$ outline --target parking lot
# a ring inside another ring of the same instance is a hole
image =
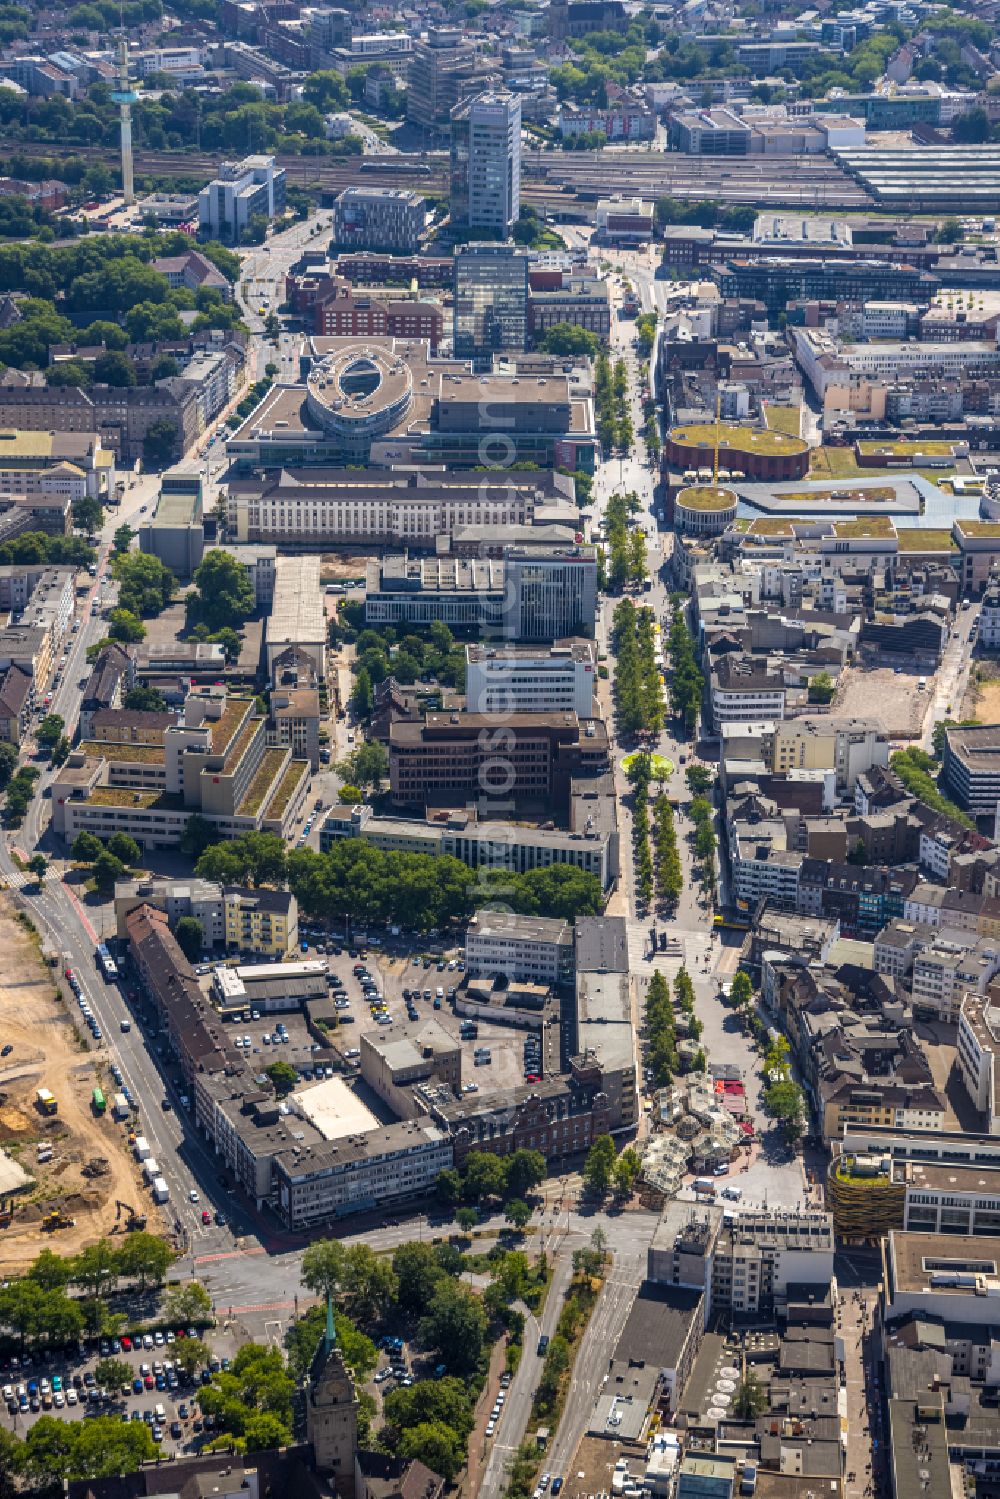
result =
[[[239,1039],[250,1038],[249,1052],[263,1069],[272,1060],[288,1060],[305,1079],[332,1075],[341,1059],[351,1067],[359,1061],[361,1034],[377,1029],[395,1038],[418,1034],[431,1019],[463,1049],[463,1083],[468,1092],[506,1090],[560,1071],[560,1047],[570,1040],[556,1025],[539,1028],[506,1025],[479,1018],[474,1021],[455,1012],[455,997],[466,977],[460,948],[442,949],[431,941],[413,936],[414,951],[406,957],[360,944],[353,946],[317,925],[300,923],[300,957],[325,962],[330,975],[329,991],[339,1025],[330,1033],[331,1053],[314,1041],[303,1016],[297,1011],[264,1013],[232,1023]],[[207,964],[198,967],[207,985],[210,970]]]
[[[55,1415],[64,1420],[84,1419],[88,1416],[118,1415],[124,1421],[145,1421],[166,1452],[193,1452],[214,1434],[214,1419],[199,1412],[197,1393],[213,1371],[228,1368],[230,1359],[212,1354],[208,1365],[188,1376],[177,1361],[177,1351],[186,1339],[198,1337],[196,1328],[179,1329],[71,1345],[64,1354],[42,1360],[28,1355],[0,1359],[0,1375],[7,1427],[22,1437],[40,1415]],[[119,1390],[99,1389],[94,1372],[98,1360],[111,1357],[123,1364],[123,1383]]]
[[[454,991],[459,994],[465,979],[464,962],[456,956],[442,956],[436,960],[421,953],[383,965],[386,1003],[399,1035],[417,1031],[431,1017],[463,1050],[462,1075],[467,1091],[508,1090],[560,1070],[560,1039],[558,1026],[535,1028],[497,1023],[456,1013]]]

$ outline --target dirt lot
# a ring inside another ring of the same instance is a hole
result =
[[[364,578],[368,562],[375,559],[367,553],[338,552],[321,554],[321,580],[322,584],[342,582]]]
[[[973,716],[978,718],[985,724],[995,724],[1000,722],[1000,678],[994,678],[971,685],[963,708],[963,716]]]
[[[0,1064],[0,1143],[35,1179],[35,1187],[18,1198],[11,1226],[0,1230],[0,1256],[5,1272],[27,1265],[46,1244],[63,1253],[73,1253],[115,1229],[115,1199],[135,1202],[135,1176],[122,1125],[93,1115],[89,1102],[95,1084],[108,1093],[110,1077],[98,1074],[95,1057],[79,1043],[64,996],[56,999],[56,973],[44,965],[32,938],[15,919],[8,897],[0,900],[0,950],[4,954],[3,977],[0,983],[0,1038],[14,1049]],[[74,1227],[49,1234],[39,1228],[44,1214],[57,1206],[76,1220]],[[58,1116],[43,1119],[35,1107],[36,1089],[48,1086],[59,1102]],[[39,1143],[53,1145],[52,1161],[37,1165]],[[82,1169],[95,1160],[104,1162],[99,1175],[87,1177]]]
[[[890,667],[863,669],[851,667],[842,672],[833,708],[838,715],[864,717],[876,713],[885,723],[890,737],[902,739],[919,736],[928,701],[927,694],[918,692],[917,685],[921,672],[908,669],[897,671]]]

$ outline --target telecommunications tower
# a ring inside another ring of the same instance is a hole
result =
[[[123,32],[118,40],[118,88],[111,95],[112,100],[120,106],[120,118],[122,185],[124,202],[127,207],[134,203],[132,134],[131,121],[131,106],[137,102],[138,96],[131,87],[129,76],[128,43],[127,35]]]

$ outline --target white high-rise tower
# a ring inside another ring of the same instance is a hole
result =
[[[118,49],[118,89],[112,93],[112,100],[120,106],[121,161],[122,165],[122,188],[125,205],[134,204],[132,135],[131,126],[131,106],[136,102],[138,97],[131,87],[129,76],[128,47],[128,37],[123,33],[119,38]]]

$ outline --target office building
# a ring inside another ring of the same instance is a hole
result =
[[[551,985],[571,980],[573,972],[573,928],[561,919],[522,916],[504,911],[480,910],[470,920],[466,935],[465,958],[468,975],[491,979],[500,974],[510,983],[521,982]]]
[[[42,505],[50,498],[58,517],[62,518],[67,507],[59,501],[73,502],[86,497],[95,498],[106,504],[115,496],[115,453],[102,446],[100,438],[82,432],[5,430],[0,433],[0,505],[23,503],[26,515],[30,517],[32,504]],[[40,524],[36,517],[29,529],[59,532],[69,528],[64,524]]]
[[[560,479],[550,471],[519,470],[475,473],[424,471],[380,471],[377,484],[371,484],[370,475],[347,469],[318,467],[309,469],[288,468],[272,473],[231,479],[227,487],[227,534],[240,542],[307,546],[321,549],[338,544],[404,546],[433,551],[441,540],[469,527],[484,527],[506,544],[517,527],[532,527],[536,506],[561,501]]]
[[[569,324],[595,333],[603,340],[609,340],[611,325],[611,305],[609,283],[600,277],[588,275],[567,275],[562,278],[561,285],[535,289],[533,284],[529,296],[529,323],[532,336],[536,342],[541,340],[549,329],[559,324]]]
[[[467,713],[429,713],[423,721],[401,720],[389,725],[390,795],[395,806],[462,805],[471,797],[511,806],[526,800],[549,806],[568,799],[572,775],[598,775],[608,767],[608,734],[601,719],[580,720],[575,713],[519,713],[507,715],[501,727],[502,746],[498,748],[496,722],[490,715]]]
[[[588,390],[544,355],[530,373],[511,370],[473,374],[465,361],[430,360],[426,343],[382,338],[316,338],[303,401],[303,385],[274,385],[227,445],[228,457],[239,471],[337,463],[404,471],[431,465],[449,471],[462,468],[508,472],[521,465],[593,472],[596,444],[593,401]],[[521,278],[519,324],[523,336],[527,281],[520,266],[512,267]],[[492,299],[488,288],[483,288],[484,305]],[[497,301],[507,305],[507,293]]]
[[[382,1127],[376,1123],[365,1134],[355,1134],[315,1144],[305,1154],[297,1144],[290,1144],[273,1158],[277,1193],[277,1212],[292,1231],[300,1232],[327,1221],[357,1212],[382,1210],[430,1193],[441,1171],[453,1165],[454,1148],[446,1131],[424,1120],[411,1120]]]
[[[671,144],[678,150],[687,154],[722,156],[745,156],[750,153],[751,127],[730,108],[721,107],[678,113],[673,117],[671,125]]]
[[[230,696],[222,686],[209,685],[187,693],[182,720],[163,730],[161,744],[128,744],[126,753],[114,744],[87,741],[74,750],[55,778],[52,797],[54,830],[70,842],[84,829],[104,838],[122,830],[150,848],[173,846],[180,840],[194,812],[212,822],[222,837],[234,837],[249,831],[288,833],[303,803],[309,784],[309,764],[293,758],[291,747],[268,745],[266,718],[256,710],[254,698]]]
[[[1000,726],[983,726],[968,728],[950,728],[945,732],[944,780],[960,805],[972,815],[994,817],[1000,804]]]
[[[444,321],[441,307],[435,302],[413,300],[403,296],[393,298],[356,290],[343,281],[324,275],[299,278],[289,298],[296,311],[305,313],[304,324],[318,335],[327,337],[392,338],[427,341],[431,354],[435,353],[443,332]]]
[[[706,1297],[705,1320],[717,1309],[753,1315],[784,1310],[791,1295],[804,1286],[830,1286],[833,1275],[834,1229],[831,1214],[812,1210],[738,1209],[724,1213],[720,1206],[672,1201],[666,1205],[647,1252],[647,1275],[652,1283],[701,1290]]]
[[[235,163],[222,163],[218,177],[200,191],[198,201],[199,228],[210,237],[235,243],[239,242],[252,217],[260,216],[270,222],[284,213],[286,198],[285,170],[277,167],[273,156],[255,154]]]
[[[451,210],[453,221],[476,230],[490,231],[504,237],[511,232],[520,212],[521,103],[517,94],[490,90],[461,101],[451,113]]]
[[[455,257],[454,302],[454,353],[456,358],[489,366],[496,351],[525,351],[528,337],[529,262],[527,254],[512,244],[481,243],[459,247]]]
[[[594,875],[606,892],[617,876],[619,864],[619,841],[614,794],[604,780],[585,779],[571,785],[568,825],[565,829],[521,823],[478,821],[474,810],[459,807],[436,813],[428,820],[376,816],[370,806],[331,808],[320,829],[320,849],[324,852],[342,837],[360,837],[379,849],[455,857],[473,869],[504,870],[518,874],[562,864]]]
[[[956,1237],[946,1230],[942,1233],[891,1231],[888,1237],[888,1247],[884,1252],[883,1321],[890,1322],[909,1316],[933,1319],[954,1328],[957,1324],[988,1331],[994,1338],[1000,1326],[1000,1278],[998,1274],[997,1239],[994,1233]]]
[[[794,770],[835,770],[838,790],[853,794],[858,777],[877,767],[888,766],[889,740],[884,724],[878,719],[849,719],[841,717],[803,717],[791,720],[774,722],[767,737],[770,768],[777,775],[787,775]]]
[[[783,312],[789,302],[801,300],[836,301],[929,301],[939,285],[936,278],[910,264],[872,258],[855,260],[754,258],[740,256],[711,266],[710,273],[724,299],[748,299],[764,302],[769,313]]]
[[[607,199],[598,199],[595,210],[596,236],[597,242],[627,244],[644,243],[652,238],[654,231],[654,204],[639,197],[629,198],[617,195]]]
[[[597,674],[595,644],[588,640],[558,642],[547,649],[473,644],[466,646],[466,707],[471,712],[505,714],[509,712],[572,711],[583,717],[592,717]]]
[[[0,380],[0,428],[46,433],[95,433],[118,461],[134,462],[143,457],[145,438],[150,428],[165,422],[174,430],[173,448],[168,461],[180,460],[203,429],[203,416],[197,388],[180,376],[168,377],[155,385],[126,388],[95,385],[86,390],[71,386],[47,387],[40,376],[9,370]]]
[[[370,624],[429,624],[439,619],[450,625],[473,627],[499,641],[549,641],[593,633],[596,608],[596,555],[590,547],[575,546],[549,550],[521,547],[505,547],[503,560],[439,557],[418,559],[402,554],[369,564],[366,592],[366,622]]]
[[[407,119],[431,133],[447,128],[452,110],[458,102],[464,87],[468,87],[477,70],[477,55],[474,43],[465,37],[459,27],[438,26],[429,28],[427,35],[415,41],[408,68]]]
[[[153,269],[165,276],[171,288],[185,288],[194,292],[204,288],[218,293],[226,301],[232,301],[232,287],[229,281],[204,254],[193,248],[179,255],[158,258],[152,262]],[[197,205],[195,201],[195,216],[197,211]]]
[[[369,186],[348,187],[334,200],[331,244],[339,250],[354,251],[380,251],[411,255],[418,249],[426,215],[425,200],[418,192],[404,189]]]

